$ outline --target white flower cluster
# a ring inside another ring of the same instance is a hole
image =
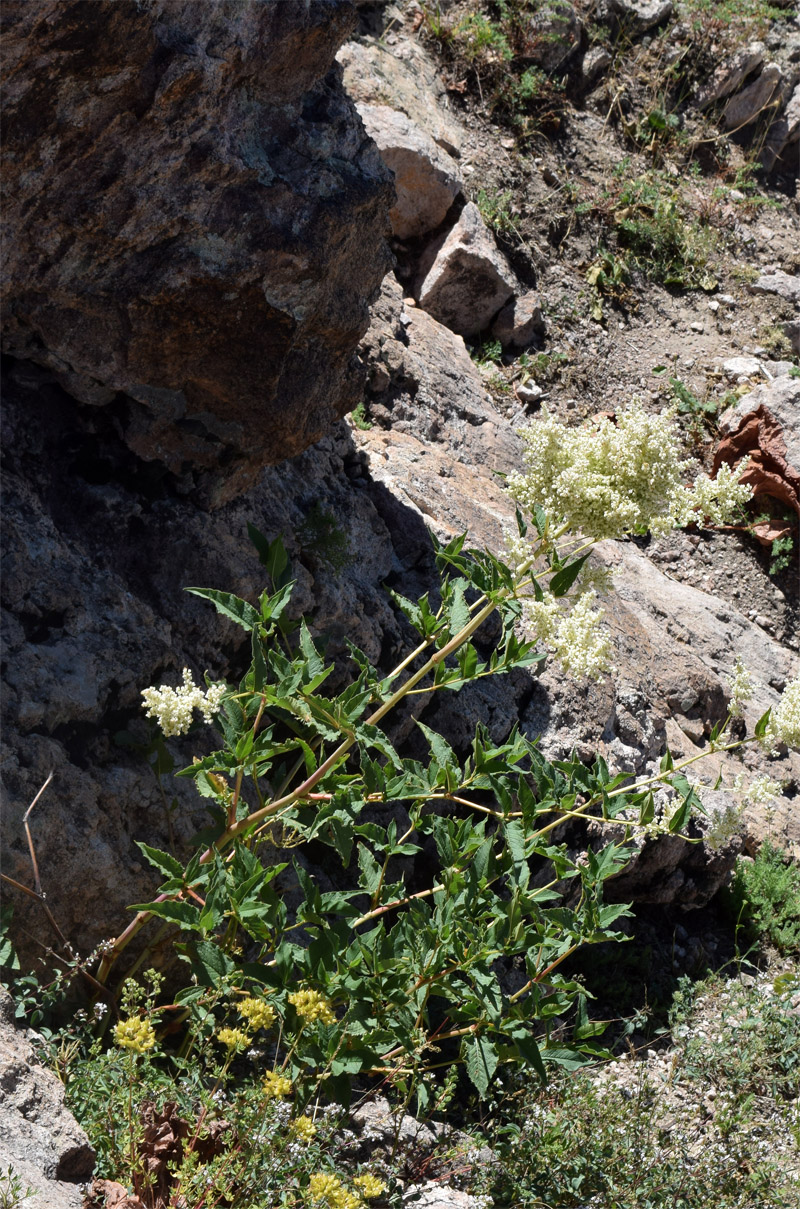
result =
[[[776,707],[772,710],[764,742],[773,750],[780,744],[784,744],[788,747],[800,748],[800,675],[786,686]]]
[[[223,683],[214,684],[205,692],[195,684],[190,670],[184,667],[182,675],[183,683],[176,689],[168,686],[150,687],[142,691],[147,717],[155,718],[165,737],[177,736],[187,733],[192,723],[194,709],[200,710],[206,723],[210,723],[220,707],[228,687]]]
[[[527,627],[532,635],[551,646],[564,669],[574,677],[596,679],[611,668],[611,644],[609,632],[602,624],[604,615],[602,610],[593,609],[592,604],[597,594],[593,589],[582,594],[566,615],[561,612],[558,599],[548,595],[542,601],[526,600],[524,604]]]
[[[749,785],[745,785],[744,780],[741,774],[736,777],[733,787],[734,791],[742,795],[743,801],[751,805],[759,805],[772,801],[781,791],[781,784],[765,775],[757,776]]]
[[[744,703],[753,697],[753,688],[750,673],[739,656],[737,656],[733,676],[726,677],[731,691],[731,699],[729,705],[729,712],[732,718],[742,717],[744,713]]]
[[[616,423],[604,417],[580,428],[568,428],[544,411],[541,419],[521,433],[526,444],[525,459],[527,470],[509,475],[508,491],[528,511],[540,504],[551,517],[577,533],[599,540],[647,530],[657,534],[688,522],[694,513],[718,523],[728,518],[752,493],[739,482],[745,463],[733,470],[723,466],[714,481],[702,474],[693,490],[683,486],[691,463],[679,457],[679,440],[671,415],[648,415],[639,405],[633,405],[617,414]]]
[[[743,808],[743,803],[738,803],[727,797],[719,804],[705,801],[704,806],[707,818],[704,830],[704,838],[707,845],[713,850],[718,850],[725,846],[727,842],[740,833]]]
[[[713,525],[726,524],[752,496],[752,489],[740,480],[749,463],[749,457],[733,468],[726,464],[721,465],[714,479],[701,472],[691,489],[684,488],[682,494],[684,510],[676,509],[676,521],[680,525],[704,518]]]

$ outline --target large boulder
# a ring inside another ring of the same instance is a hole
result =
[[[211,476],[216,500],[241,490],[265,463],[275,463],[307,447],[357,402],[360,378],[352,354],[368,323],[368,308],[390,261],[385,239],[391,180],[343,88],[334,54],[353,28],[356,12],[348,0],[311,0],[304,4],[220,3],[162,0],[144,4],[96,0],[9,0],[3,7],[4,102],[4,350],[47,366],[72,397],[93,405],[113,404],[124,438],[136,455],[179,473],[187,464]]]
[[[671,0],[606,0],[605,7],[626,29],[635,34],[642,34],[668,20],[672,15],[674,7]]]
[[[761,156],[761,161],[765,171],[769,172],[777,168],[796,169],[798,158],[798,149],[797,145],[800,140],[800,84],[795,89],[784,111],[776,120],[769,129]]]
[[[724,129],[733,133],[740,131],[768,111],[769,106],[778,106],[783,74],[778,63],[767,63],[754,81],[740,92],[733,95],[727,103],[723,112],[722,123]]]
[[[391,48],[370,38],[348,42],[338,52],[337,59],[344,69],[344,84],[347,92],[357,104],[388,105],[404,114],[418,127],[426,133],[449,155],[459,158],[464,136],[462,128],[448,108],[447,94],[435,62],[417,40],[402,40]]]
[[[55,1074],[39,1064],[25,1033],[15,1028],[13,1000],[0,986],[0,1171],[12,1170],[31,1195],[2,1204],[24,1204],[27,1209],[80,1209],[84,1202],[80,1184],[90,1178],[94,1167],[95,1153],[84,1131],[64,1105],[64,1087]]]
[[[421,270],[414,292],[420,306],[445,326],[465,337],[474,336],[488,328],[500,309],[514,294],[518,284],[514,274],[485,225],[476,204],[468,203],[444,241]]]
[[[714,470],[724,463],[735,465],[746,457],[750,462],[741,479],[752,487],[754,496],[767,495],[792,508],[800,515],[800,379],[784,376],[759,386],[743,397],[737,405],[724,413],[719,425],[722,438],[715,453]]]
[[[358,108],[368,134],[375,142],[386,165],[393,173],[397,199],[389,213],[393,234],[400,239],[414,239],[427,234],[439,227],[463,186],[456,161],[436,144],[434,139],[403,113],[385,105],[371,105],[361,102]]]
[[[697,106],[702,109],[727,96],[736,91],[747,77],[762,66],[766,55],[766,48],[763,43],[756,41],[740,49],[732,56],[720,64],[709,81],[701,87],[695,98]]]

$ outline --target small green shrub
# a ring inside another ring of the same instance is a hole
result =
[[[314,502],[296,533],[298,544],[302,553],[326,564],[336,573],[340,572],[353,561],[349,540],[345,531],[332,513],[323,509],[319,503]]]
[[[733,880],[723,897],[729,911],[745,930],[745,935],[751,943],[768,943],[784,953],[800,953],[800,868],[786,857],[785,853],[768,842],[763,843],[753,861],[742,860],[738,863]]]
[[[800,983],[791,971],[774,980],[771,975],[728,980],[715,975],[697,985],[684,977],[674,998],[668,1032],[646,1062],[633,1052],[592,1070],[555,1074],[545,1091],[520,1082],[506,1086],[506,1096],[495,1105],[488,1131],[495,1144],[496,1167],[486,1182],[496,1206],[544,1206],[553,1209],[685,1209],[790,1209],[800,1193],[796,1159],[800,1131],[793,1103],[800,1090],[800,1020],[792,1008]]]

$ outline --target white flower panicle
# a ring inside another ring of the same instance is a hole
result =
[[[693,490],[684,486],[691,462],[679,458],[679,438],[671,415],[649,415],[637,404],[617,414],[615,423],[604,416],[581,428],[568,428],[544,411],[541,419],[521,433],[526,444],[525,459],[527,470],[509,475],[508,490],[514,499],[531,511],[538,503],[553,519],[594,540],[618,537],[634,532],[662,533],[693,518],[707,517],[716,524],[728,518],[752,493],[739,482],[745,463],[733,470],[725,465],[713,481],[703,474]]]
[[[753,688],[750,673],[739,656],[737,656],[733,675],[726,678],[731,690],[731,697],[729,705],[729,712],[732,718],[742,717],[744,713],[744,703],[751,699],[753,695]]]
[[[531,546],[527,539],[511,528],[504,526],[503,531],[504,547],[507,559],[512,568],[519,568],[531,558]]]
[[[718,850],[724,847],[729,841],[740,833],[743,808],[743,802],[738,802],[726,796],[721,803],[704,802],[706,817],[704,828],[704,841],[713,850]]]
[[[214,684],[205,691],[195,684],[190,670],[184,667],[182,675],[183,684],[176,689],[169,686],[150,687],[142,691],[146,716],[155,718],[165,737],[177,736],[187,733],[193,721],[193,710],[198,709],[208,724],[219,710],[228,687],[223,683]]]
[[[679,526],[703,518],[712,525],[722,525],[731,520],[742,506],[750,500],[752,493],[751,487],[740,480],[750,462],[748,457],[733,468],[726,464],[721,465],[714,479],[703,473],[698,476],[692,488],[683,490],[684,511],[676,510],[676,519]]]
[[[548,644],[554,651],[565,670],[578,678],[597,679],[611,667],[611,643],[609,634],[602,624],[604,616],[603,611],[591,608],[597,594],[592,589],[581,595],[567,614],[562,613],[558,599],[548,594],[540,601],[529,599],[524,600],[524,612],[526,627],[532,636]]]
[[[780,783],[771,779],[766,775],[758,775],[749,785],[745,785],[743,776],[741,774],[736,777],[733,787],[734,791],[741,794],[743,802],[754,806],[770,802],[780,793],[782,788]]]
[[[789,747],[800,748],[800,675],[786,686],[776,707],[772,711],[764,740],[771,749],[775,749],[780,743]]]
[[[579,678],[597,679],[611,667],[611,644],[609,631],[602,625],[604,615],[602,610],[593,610],[591,606],[596,594],[592,589],[582,595],[573,606],[570,613],[562,619],[557,628],[555,643],[557,657],[566,671]]]

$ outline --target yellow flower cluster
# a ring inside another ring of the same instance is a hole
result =
[[[156,1041],[155,1033],[149,1020],[139,1017],[132,1017],[118,1023],[115,1028],[115,1039],[118,1046],[139,1053],[143,1053],[153,1048]]]
[[[263,1084],[264,1090],[268,1098],[274,1098],[278,1099],[282,1098],[290,1093],[292,1088],[292,1084],[290,1079],[273,1071],[267,1073],[262,1080]]]
[[[217,1032],[216,1036],[219,1041],[230,1049],[243,1049],[251,1042],[251,1037],[240,1029],[232,1028],[222,1028]]]
[[[354,1178],[353,1182],[365,1200],[373,1199],[379,1197],[387,1190],[387,1185],[377,1177],[371,1173],[367,1172]]]
[[[315,1136],[317,1132],[317,1128],[312,1119],[304,1115],[291,1122],[291,1132],[294,1137],[304,1142],[310,1142]]]
[[[237,1007],[240,1014],[246,1019],[253,1030],[267,1029],[275,1022],[276,1014],[272,1006],[261,999],[250,996],[238,1002]]]
[[[336,1175],[325,1173],[315,1173],[310,1178],[308,1188],[309,1197],[315,1203],[328,1209],[360,1209],[360,1198],[347,1190],[341,1180]]]
[[[312,989],[305,989],[288,995],[288,1000],[294,1007],[301,1019],[310,1022],[320,1022],[326,1025],[335,1024],[336,1018],[328,999],[318,992]]]

